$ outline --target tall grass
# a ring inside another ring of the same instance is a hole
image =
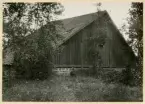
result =
[[[111,84],[103,82],[101,79],[96,79],[91,77],[75,76],[77,77],[63,76],[56,76],[49,79],[47,79],[43,81],[39,80],[30,80],[32,81],[20,80],[16,81],[14,85],[6,90],[3,94],[3,101],[54,101],[52,102],[57,101],[142,101],[142,92],[141,88],[137,87],[132,87],[126,86],[122,84],[114,83]]]

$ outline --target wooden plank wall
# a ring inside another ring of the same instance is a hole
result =
[[[101,20],[97,21],[96,21],[92,23],[88,26],[83,29],[75,35],[64,44],[63,44],[65,48],[63,50],[60,54],[57,54],[54,58],[54,63],[57,65],[82,65],[82,64],[86,65],[90,65],[91,64],[87,61],[87,57],[88,45],[87,38],[93,35],[101,35],[97,32],[97,28],[105,28],[107,32],[106,33],[107,39],[106,37],[106,42],[103,48],[99,50],[102,57],[103,65],[103,67],[124,67],[126,63],[126,59],[127,61],[129,59],[128,54],[124,53],[124,52],[121,48],[123,47],[121,42],[118,36],[118,32],[114,29],[113,25],[110,23],[105,24],[105,20],[101,18]]]

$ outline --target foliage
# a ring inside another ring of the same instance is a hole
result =
[[[89,49],[88,54],[88,58],[91,63],[93,66],[92,70],[94,70],[93,73],[95,74],[97,67],[100,68],[101,68],[102,62],[101,55],[100,54],[100,50],[102,47],[103,45],[104,47],[105,41],[103,35],[102,35],[98,37],[94,37],[89,40],[89,46],[91,46]]]
[[[59,3],[51,2],[49,3],[32,3],[34,4],[26,3],[6,3],[2,6],[4,7],[3,12],[3,16],[4,21],[3,23],[4,27],[3,31],[4,35],[4,47],[12,47],[13,51],[15,52],[14,65],[18,75],[20,75],[24,77],[26,75],[27,78],[36,77],[40,78],[43,77],[47,77],[51,71],[51,67],[50,64],[52,60],[51,56],[53,52],[52,51],[56,43],[57,39],[61,39],[60,34],[58,34],[55,26],[53,22],[49,22],[55,19],[58,15],[60,15],[63,10],[63,6]]]
[[[8,69],[4,67],[5,69],[4,69],[2,78],[3,84],[3,90],[5,90],[8,86],[9,88],[10,83],[9,85],[10,80],[10,76],[8,75],[10,75],[8,70],[6,70]]]
[[[89,47],[88,51],[88,55],[87,59],[89,60],[90,64],[94,65],[93,66],[90,70],[92,71],[90,72],[96,75],[94,76],[98,76],[99,72],[100,68],[101,70],[102,61],[100,53],[100,51],[103,47],[105,44],[106,40],[106,36],[107,30],[106,32],[106,28],[105,26],[107,25],[104,25],[104,27],[99,26],[101,25],[101,21],[99,17],[100,17],[101,5],[102,5],[100,2],[95,4],[97,11],[97,15],[99,19],[98,18],[98,23],[96,23],[97,28],[96,29],[95,31],[97,32],[95,34],[91,34],[91,35],[88,39],[88,43],[90,47]],[[105,24],[107,24],[107,21],[104,22],[106,22]]]
[[[85,77],[87,76],[81,77],[76,77],[76,78],[60,76],[56,76],[49,80],[40,81],[32,80],[27,81],[25,80],[18,80],[17,83],[15,83],[13,87],[7,89],[3,94],[3,101],[56,101],[64,101],[62,102],[69,101],[80,101],[78,102],[85,101],[91,102],[94,101],[138,101],[142,101],[143,97],[141,89],[138,87],[132,87],[121,84],[115,83],[105,83],[99,79],[97,79],[90,77]]]
[[[128,23],[128,24],[123,26],[123,29],[128,36],[129,37],[128,42],[129,44],[132,48],[136,54],[138,59],[137,62],[137,69],[135,73],[133,74],[137,77],[139,77],[134,79],[138,79],[141,81],[137,81],[141,84],[142,82],[143,66],[143,3],[141,2],[133,2],[131,5],[131,10],[130,8],[129,13],[130,17],[127,19]],[[129,25],[128,31],[127,29],[127,25]]]
[[[130,11],[129,10],[130,18],[128,22],[129,24],[129,33],[128,31],[130,45],[134,48],[136,48],[139,56],[142,57],[143,57],[142,46],[143,46],[142,42],[143,36],[143,3],[142,3],[136,2],[138,3],[132,3]]]
[[[105,45],[106,39],[106,31],[104,27],[103,28],[99,27],[96,29],[97,34],[96,32],[97,35],[93,35],[88,39],[88,43],[90,47],[89,46],[88,53],[88,58],[89,62],[93,65],[92,72],[93,73],[95,74],[96,72],[96,75],[101,67],[102,63],[101,54],[100,56],[100,51],[103,47]]]

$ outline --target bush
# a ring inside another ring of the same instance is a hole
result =
[[[2,87],[4,92],[7,88],[12,87],[13,83],[13,82],[15,79],[15,72],[12,67],[11,65],[3,65],[3,73],[2,78],[3,86]]]
[[[116,83],[117,81],[117,83],[121,81],[123,78],[123,77],[122,73],[113,69],[103,69],[101,72],[100,77],[101,75],[101,79],[105,82],[110,83]],[[120,68],[120,70],[121,70],[121,69]]]
[[[133,85],[133,74],[131,68],[126,68],[126,69],[122,71],[123,79],[121,81],[123,84],[128,85]]]
[[[103,69],[100,73],[101,78],[104,82],[111,83],[120,83],[131,86],[138,86],[140,83],[139,75],[136,69],[127,68],[125,69],[120,69],[120,71],[117,71],[113,69],[105,69],[107,70]]]
[[[39,53],[32,53],[30,56],[30,54],[26,52],[27,53],[22,53],[20,50],[16,56],[15,54],[14,66],[16,70],[16,78],[29,79],[46,79],[50,74],[51,76],[52,69],[51,65],[49,61],[51,61],[51,55],[49,54],[46,55],[42,53],[43,54]],[[33,55],[35,54],[35,59]]]
[[[7,68],[3,66],[3,75],[2,79],[3,83],[3,88],[8,87],[9,86],[9,82],[10,78]]]

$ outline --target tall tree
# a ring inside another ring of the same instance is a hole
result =
[[[143,3],[141,2],[132,2],[131,7],[129,11],[130,18],[129,16],[128,20],[127,18],[128,24],[123,26],[123,31],[125,31],[125,32],[128,36],[129,37],[128,40],[129,45],[130,45],[136,54],[138,59],[137,64],[138,67],[137,68],[140,74],[138,74],[138,78],[142,79],[143,67]]]
[[[133,49],[138,53],[138,55],[137,53],[138,57],[142,58],[143,56],[143,3],[138,2],[134,2],[131,4],[131,8],[129,12],[130,16],[129,20],[128,21],[129,25],[129,29],[128,33],[129,37],[129,40],[128,40]]]
[[[64,9],[62,5],[59,3],[53,2],[49,2],[51,3],[4,3],[3,6],[3,20],[4,29],[3,27],[4,39],[4,47],[11,47],[12,49],[15,53],[14,64],[17,74],[28,77],[29,78],[41,78],[46,77],[49,75],[51,71],[50,64],[52,60],[51,55],[53,48],[54,45],[57,41],[57,39],[61,39],[60,34],[58,34],[56,28],[54,24],[55,23],[50,21],[54,20],[58,15],[60,15]]]

